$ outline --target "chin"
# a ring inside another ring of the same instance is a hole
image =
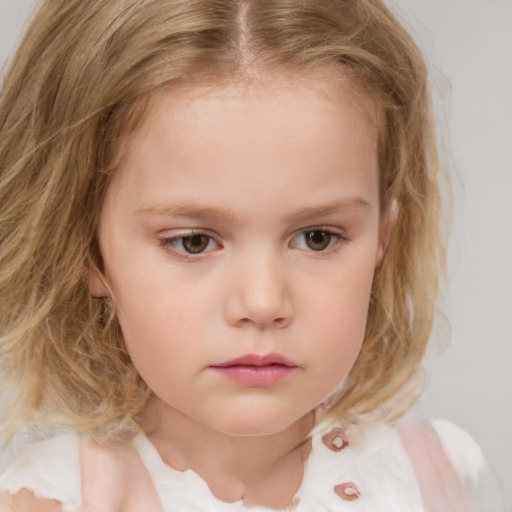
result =
[[[219,431],[229,435],[240,436],[263,436],[276,434],[285,430],[300,418],[298,417],[288,418],[271,415],[259,414],[255,414],[226,417],[214,427]]]

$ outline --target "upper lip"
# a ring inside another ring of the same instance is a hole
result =
[[[244,366],[257,366],[280,365],[291,367],[296,367],[297,365],[292,361],[277,353],[271,353],[266,355],[248,354],[212,366],[219,367]]]

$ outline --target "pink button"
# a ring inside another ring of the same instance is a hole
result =
[[[351,482],[348,482],[335,486],[334,490],[336,494],[344,500],[349,501],[353,501],[358,499],[361,495],[360,491],[355,484]]]
[[[344,448],[348,446],[349,442],[343,429],[339,428],[334,428],[329,432],[322,437],[323,443],[330,449],[336,452],[340,451]]]

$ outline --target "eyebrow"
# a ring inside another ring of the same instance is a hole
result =
[[[176,204],[178,205],[166,206],[150,206],[141,208],[136,211],[136,214],[141,215],[156,215],[167,216],[175,218],[182,218],[202,220],[216,220],[234,224],[236,221],[235,215],[230,211],[224,208],[204,206],[198,206],[190,204]]]
[[[214,220],[233,224],[237,224],[237,219],[234,213],[226,208],[209,206],[199,206],[191,204],[178,204],[174,205],[159,205],[142,207],[136,211],[136,215],[158,215],[176,218],[182,218],[200,220]],[[372,210],[372,205],[362,197],[357,196],[337,201],[330,202],[326,204],[318,206],[305,207],[285,216],[284,220],[289,221],[293,221],[317,217],[352,210]]]
[[[338,201],[330,202],[324,205],[308,207],[303,208],[285,217],[286,220],[298,220],[323,216],[353,210],[365,210],[372,211],[372,204],[362,197],[354,197],[348,198]]]

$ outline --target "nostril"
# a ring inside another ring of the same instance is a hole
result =
[[[284,317],[279,317],[274,319],[273,324],[278,328],[284,328],[291,324],[292,320],[292,316],[282,316]]]
[[[252,319],[248,317],[244,317],[239,319],[237,323],[239,327],[251,326],[251,325],[259,327],[265,329],[273,326],[275,328],[285,328],[291,323],[291,319],[286,317],[279,317],[269,322],[260,321]]]

